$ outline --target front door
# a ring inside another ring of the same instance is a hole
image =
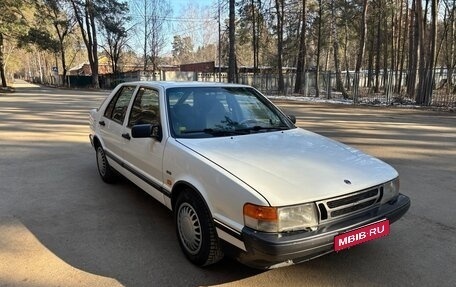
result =
[[[124,149],[125,163],[128,170],[142,181],[140,184],[136,183],[155,198],[163,203],[164,199],[162,191],[163,183],[163,174],[162,170],[163,164],[163,154],[166,140],[164,138],[161,142],[152,138],[131,138],[125,142]],[[131,135],[131,129],[134,125],[141,124],[161,125],[160,113],[159,94],[158,90],[148,87],[140,87],[135,96],[126,125],[123,132],[127,134]]]

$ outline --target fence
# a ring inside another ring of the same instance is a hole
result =
[[[392,105],[390,104],[414,104],[415,100],[407,96],[405,92],[407,80],[407,73],[400,74],[390,70],[386,71],[382,70],[378,75],[369,75],[367,71],[360,71],[359,76],[359,86],[354,85],[356,80],[354,72],[342,72],[341,76],[343,84],[351,99],[356,103]],[[278,75],[273,73],[264,74],[242,73],[238,74],[238,83],[250,85],[255,87],[267,95],[273,95],[315,97],[317,89],[315,71],[307,71],[304,76],[304,85],[300,93],[294,93],[294,86],[296,79],[296,73],[284,73],[284,87],[283,92],[279,93]],[[186,72],[168,71],[150,72],[136,71],[114,75],[106,75],[100,76],[100,84],[102,88],[111,89],[120,83],[132,81],[185,81],[228,82],[227,73],[206,73]],[[447,81],[446,70],[438,69],[435,74],[435,82],[431,105],[436,106],[456,106],[456,90],[444,85]],[[343,98],[342,93],[336,90],[336,74],[332,72],[320,72],[320,79],[318,89],[320,98],[337,100]],[[78,81],[87,86],[87,82],[81,80],[79,75],[77,80],[70,80],[73,85]],[[400,93],[393,92],[396,86],[400,87]],[[453,82],[456,82],[456,74],[453,74]]]

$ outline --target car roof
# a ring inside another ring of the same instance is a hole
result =
[[[208,82],[188,81],[136,81],[132,82],[126,82],[121,85],[135,85],[150,86],[155,87],[159,86],[165,89],[169,88],[182,87],[249,87],[251,86],[240,84],[225,83],[215,82]]]

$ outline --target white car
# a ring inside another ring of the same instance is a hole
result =
[[[129,179],[167,207],[173,212],[178,240],[185,255],[194,264],[202,266],[216,263],[227,253],[243,263],[258,268],[275,268],[301,262],[387,235],[390,224],[406,213],[410,205],[410,198],[399,193],[399,175],[390,165],[343,144],[297,127],[293,116],[287,116],[254,88],[244,85],[190,82],[131,82],[117,86],[98,109],[90,111],[91,142],[95,149],[99,174],[104,181],[110,183],[120,174]]]

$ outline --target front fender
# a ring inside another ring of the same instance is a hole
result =
[[[186,184],[199,193],[206,203],[214,219],[219,221],[240,232],[244,226],[243,209],[244,204],[248,202],[260,205],[268,205],[267,201],[249,186],[219,166],[178,142],[174,140],[170,140],[167,146],[164,156],[164,172],[165,182],[172,182],[171,191],[175,190],[173,186],[179,186],[179,184]]]

